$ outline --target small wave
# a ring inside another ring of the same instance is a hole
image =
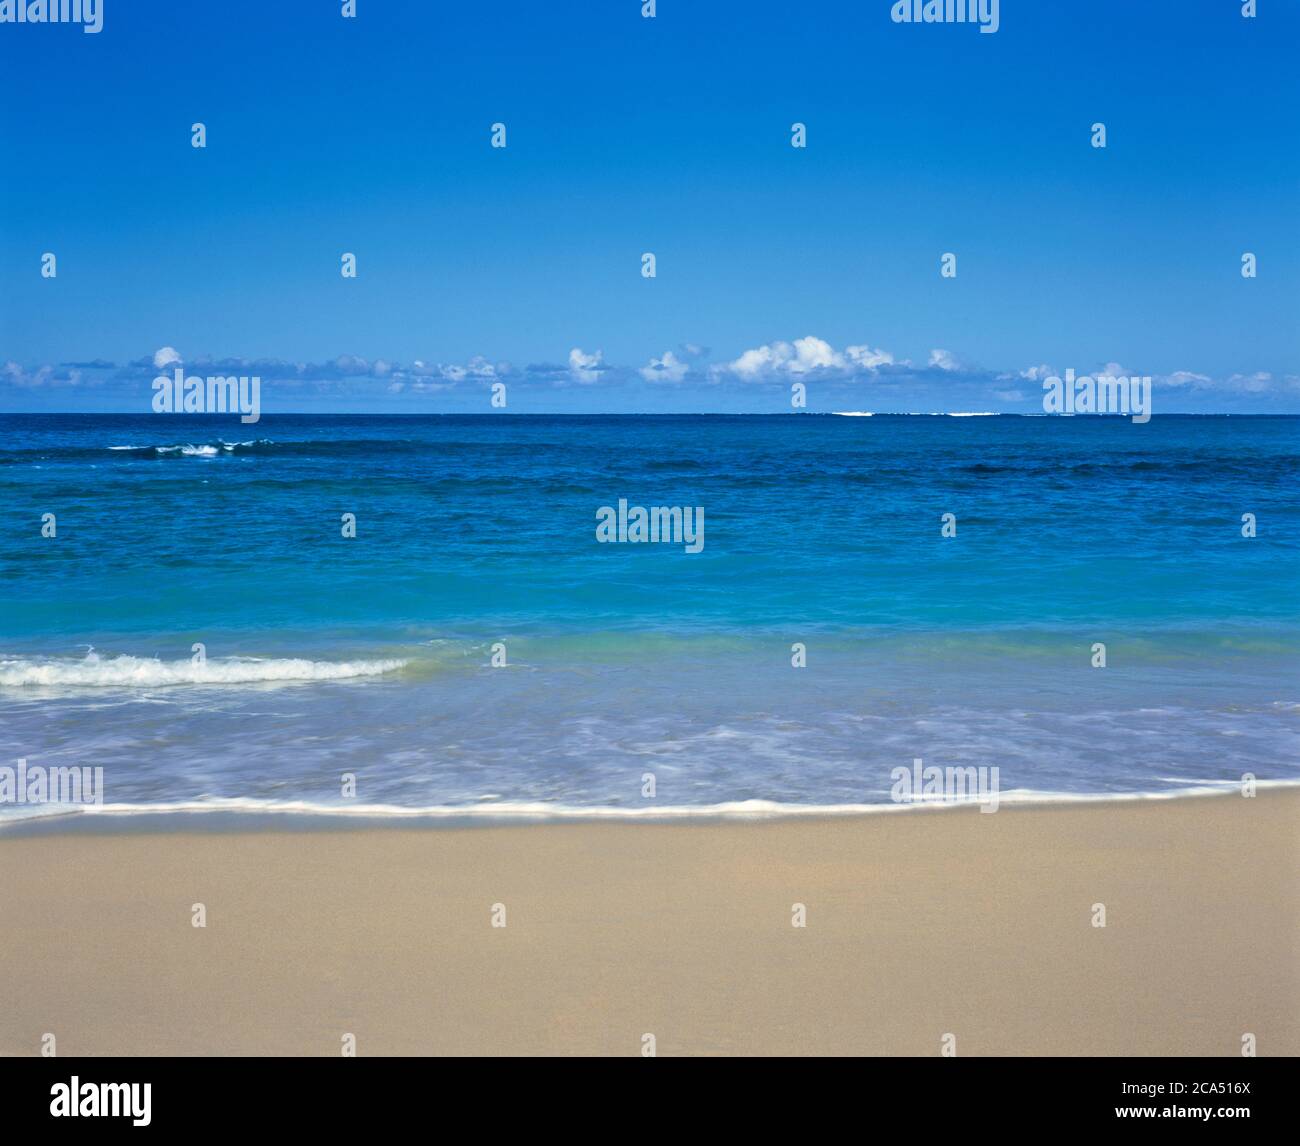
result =
[[[323,822],[359,822],[365,825],[412,821],[445,826],[582,822],[653,823],[657,822],[760,821],[811,818],[845,818],[884,814],[939,814],[978,809],[978,800],[821,804],[800,804],[757,799],[738,800],[705,805],[682,805],[642,808],[566,805],[544,802],[485,802],[476,804],[407,806],[388,804],[345,805],[307,800],[273,800],[245,797],[207,797],[153,803],[57,804],[33,805],[19,812],[0,811],[0,829],[39,820],[120,817],[127,821],[159,816],[194,817],[212,827],[242,828],[251,817],[317,818]],[[1207,781],[1163,791],[1109,793],[1044,791],[1025,789],[1001,792],[998,803],[1030,809],[1063,805],[1108,805],[1205,798],[1231,798],[1240,787],[1239,782]],[[1264,780],[1256,782],[1258,790],[1289,790],[1300,787],[1300,781]]]
[[[216,457],[221,455],[253,451],[274,444],[269,438],[239,442],[227,442],[223,440],[206,444],[185,444],[150,446],[118,445],[106,447],[111,451],[157,457],[179,456],[190,457]]]
[[[233,657],[197,662],[185,659],[171,662],[125,655],[104,659],[92,650],[84,659],[76,661],[53,659],[0,659],[0,687],[48,687],[73,688],[126,687],[161,687],[179,685],[228,685],[299,681],[325,681],[377,675],[403,668],[409,662],[395,659],[334,662],[269,658]]]

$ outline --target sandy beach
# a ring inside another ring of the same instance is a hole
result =
[[[1241,796],[1004,808],[990,816],[971,808],[773,822],[552,824],[483,828],[74,832],[0,838],[0,1054],[35,1055],[48,1031],[61,1055],[338,1055],[348,1033],[360,1054],[638,1055],[649,1033],[659,1055],[936,1055],[950,1033],[959,1055],[1240,1055],[1243,1034],[1254,1033],[1260,1056],[1300,1054],[1300,791]],[[806,927],[792,927],[796,903],[806,907]],[[207,926],[193,927],[193,905],[202,903]],[[1095,904],[1104,904],[1106,927],[1094,927]]]

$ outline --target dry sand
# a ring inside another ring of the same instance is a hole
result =
[[[1243,1033],[1255,1034],[1260,1055],[1300,1054],[1300,791],[1237,796],[1029,808],[921,810],[846,818],[729,823],[524,825],[514,827],[74,833],[0,839],[0,1054],[36,1054],[46,1031],[56,1034],[58,1054],[339,1054],[344,1033],[356,1035],[358,1054],[638,1054],[649,1032],[660,1054],[936,1054],[950,1032],[960,1055],[1240,1055]],[[806,904],[807,927],[791,926],[793,904]],[[207,927],[192,927],[192,904],[206,905]],[[490,925],[496,903],[505,904],[507,927]],[[1105,904],[1106,927],[1092,926],[1095,903]]]

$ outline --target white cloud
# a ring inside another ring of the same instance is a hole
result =
[[[607,369],[603,360],[603,351],[598,350],[593,354],[589,354],[576,347],[569,352],[568,363],[571,376],[577,381],[584,384],[589,384],[598,381],[601,373]]]
[[[476,381],[493,381],[499,376],[497,367],[482,356],[474,356],[465,365],[451,364],[439,364],[432,368],[432,372],[449,381],[456,382],[467,380]],[[420,361],[414,364],[422,372],[427,373],[431,371]]]
[[[172,346],[164,346],[156,351],[153,356],[153,364],[155,369],[162,370],[174,364],[182,363],[182,358]]]
[[[1257,372],[1249,375],[1235,374],[1227,379],[1225,386],[1230,389],[1251,393],[1257,393],[1269,390],[1272,386],[1272,374],[1268,372]]]
[[[1046,364],[1035,365],[1019,372],[1019,377],[1029,381],[1041,381],[1050,377],[1056,376],[1057,372],[1050,366]]]
[[[93,385],[95,381],[85,378],[81,370],[75,367],[57,367],[45,363],[34,370],[27,370],[18,363],[8,360],[0,370],[0,376],[12,386],[28,388],[61,387],[78,387],[84,382]]]
[[[673,351],[667,351],[660,357],[651,359],[649,363],[639,371],[642,378],[651,382],[680,383],[689,373],[689,365],[677,358]]]
[[[1116,362],[1109,362],[1096,370],[1090,371],[1075,367],[1075,376],[1080,377],[1087,376],[1095,378],[1106,377],[1118,378],[1131,376],[1130,372]],[[1040,364],[1028,368],[1019,372],[1019,377],[1029,381],[1042,381],[1051,377],[1064,377],[1064,372],[1045,364]]]
[[[960,364],[956,358],[950,351],[943,349],[932,349],[929,355],[928,366],[945,371],[955,371],[961,369]]]
[[[1213,385],[1213,381],[1209,376],[1187,371],[1177,371],[1169,375],[1162,376],[1158,379],[1162,384],[1170,386],[1186,386],[1192,388],[1199,388]]]
[[[761,381],[790,377],[798,378],[820,371],[848,376],[860,372],[872,372],[879,366],[893,363],[893,357],[886,352],[863,345],[850,346],[843,352],[837,351],[824,340],[811,335],[792,342],[778,341],[748,350],[730,362],[714,368],[715,375],[731,374],[745,381]]]
[[[893,365],[895,360],[892,355],[880,349],[873,349],[865,345],[859,346],[848,346],[845,350],[845,357],[853,365],[864,369],[873,370],[880,365]]]

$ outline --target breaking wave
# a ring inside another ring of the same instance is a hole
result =
[[[223,440],[207,444],[188,444],[145,446],[120,445],[107,447],[110,451],[132,453],[142,453],[157,457],[177,456],[194,457],[215,457],[225,454],[252,452],[274,444],[269,438],[240,442],[227,442]]]
[[[394,659],[327,662],[302,659],[234,657],[197,662],[187,659],[168,661],[124,655],[108,658],[91,651],[81,660],[55,659],[0,659],[0,687],[48,687],[73,688],[124,687],[161,687],[179,685],[235,685],[271,682],[326,681],[378,675],[403,668],[407,660]]]

